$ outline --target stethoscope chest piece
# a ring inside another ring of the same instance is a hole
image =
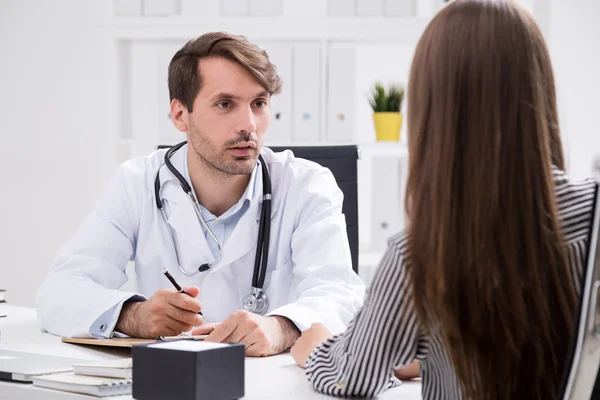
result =
[[[269,305],[269,301],[267,296],[265,292],[261,289],[253,287],[251,293],[247,295],[243,298],[243,306],[245,310],[254,313],[262,315],[267,311]]]

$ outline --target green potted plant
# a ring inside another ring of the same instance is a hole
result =
[[[400,111],[404,97],[405,90],[403,84],[392,84],[388,86],[387,91],[384,85],[378,82],[374,86],[371,94],[369,100],[374,112],[373,117],[377,141],[399,141],[403,117]]]

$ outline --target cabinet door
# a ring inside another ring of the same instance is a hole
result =
[[[144,16],[170,16],[179,14],[179,0],[144,0],[142,12]]]
[[[327,15],[327,1],[323,0],[283,0],[282,9],[282,13],[284,16],[297,17],[323,17]]]
[[[400,198],[401,177],[400,172],[400,161],[398,157],[382,156],[372,157],[372,189],[371,196],[372,216],[371,245],[372,249],[377,250],[386,248],[388,238],[398,232],[402,229],[402,202]]]
[[[140,16],[142,12],[142,0],[115,0],[114,5],[114,16]]]
[[[254,16],[277,16],[282,14],[282,0],[249,0],[249,15]]]
[[[385,0],[384,7],[384,15],[394,17],[405,17],[412,16],[416,15],[416,0]]]
[[[356,11],[356,0],[328,0],[328,7],[327,12],[328,16],[335,17],[350,17],[355,15]]]
[[[248,0],[220,0],[220,14],[223,16],[244,16],[248,15],[249,9],[249,5]]]
[[[356,16],[365,16],[369,17],[374,16],[382,16],[384,7],[384,0],[357,0],[356,9]]]

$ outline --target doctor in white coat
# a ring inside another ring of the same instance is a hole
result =
[[[334,333],[343,331],[362,303],[365,286],[352,269],[344,217],[341,212],[343,196],[330,171],[314,163],[294,157],[291,152],[275,153],[261,146],[270,121],[270,96],[280,91],[281,81],[264,51],[241,37],[222,33],[210,33],[190,41],[176,53],[169,67],[169,86],[172,121],[179,130],[187,133],[188,144],[174,152],[170,161],[193,190],[194,202],[184,191],[177,177],[165,165],[166,149],[123,163],[79,231],[59,251],[49,274],[37,293],[37,308],[42,329],[63,336],[85,336],[110,337],[117,332],[139,337],[180,334],[196,327],[192,333],[209,334],[207,340],[244,343],[248,355],[261,356],[279,353],[291,347],[302,331],[319,321]],[[263,198],[263,168],[259,154],[266,165],[272,186],[268,259],[263,289],[268,299],[268,309],[261,315],[243,310],[243,299],[251,292]],[[137,294],[118,290],[128,279],[125,271],[128,261],[135,261]],[[176,291],[162,272],[168,270],[186,293]],[[167,221],[156,202],[156,187]]]

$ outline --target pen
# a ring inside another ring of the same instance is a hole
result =
[[[172,284],[179,293],[187,294],[179,284],[175,281],[174,277],[170,274],[166,268],[162,270],[164,274],[167,278]],[[203,315],[201,311],[199,311],[198,314],[202,316]]]

